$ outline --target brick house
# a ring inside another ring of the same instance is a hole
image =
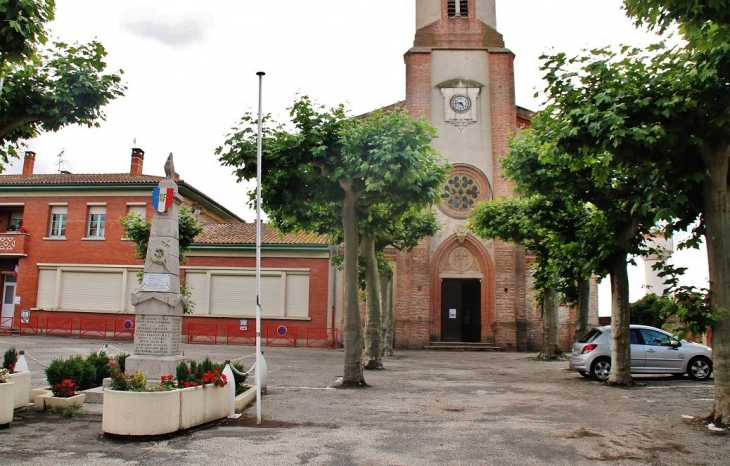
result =
[[[143,262],[134,257],[134,242],[124,238],[123,228],[117,220],[134,210],[145,218],[152,218],[151,191],[163,177],[142,174],[144,151],[133,148],[129,174],[33,174],[36,153],[25,153],[23,172],[19,175],[0,175],[0,268],[3,285],[1,329],[47,333],[104,335],[123,332],[123,322],[133,322],[133,308],[129,295],[138,287],[137,273],[143,269]],[[229,334],[229,326],[235,326],[234,336],[246,339],[255,332],[253,322],[242,332],[241,319],[255,319],[255,225],[247,222],[176,176],[183,205],[189,207],[204,225],[204,230],[188,253],[188,261],[181,268],[181,276],[191,287],[195,313],[183,318],[183,334],[205,327],[205,337],[209,338],[213,329],[219,340]],[[282,235],[263,224],[262,231],[262,329],[288,327],[289,338],[304,338],[307,329],[331,327],[332,294],[328,292],[333,274],[329,264],[330,249],[323,238],[312,235]]]

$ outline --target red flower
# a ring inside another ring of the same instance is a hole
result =
[[[197,387],[198,385],[199,387],[199,383],[196,381],[194,381],[193,384],[193,386]]]
[[[186,381],[184,381],[183,384],[184,387],[187,388],[191,386],[190,382]]]

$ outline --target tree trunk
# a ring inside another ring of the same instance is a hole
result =
[[[539,357],[546,359],[555,359],[562,354],[559,344],[559,329],[558,325],[559,319],[559,310],[556,289],[552,287],[544,290],[543,303],[543,334],[542,349]]]
[[[356,205],[357,196],[352,187],[352,182],[340,181],[345,194],[342,204],[344,254],[344,315],[345,319],[343,341],[345,352],[344,373],[340,387],[367,387],[364,377],[362,362],[363,342],[362,330],[358,299],[358,237]]]
[[[578,290],[577,313],[574,337],[574,341],[576,341],[584,335],[588,330],[588,325],[590,306],[590,290],[591,284],[590,279],[580,280],[578,285],[579,289]]]
[[[382,315],[383,319],[382,326],[383,343],[381,356],[394,356],[393,348],[394,330],[394,319],[392,293],[392,272],[388,270],[381,278],[381,289]]]
[[[611,330],[611,368],[608,385],[632,386],[633,382],[631,374],[630,333],[629,290],[629,285],[627,267],[627,253],[620,253],[614,257],[610,266],[610,275],[612,299]]]
[[[719,314],[720,320],[713,326],[712,337],[713,365],[715,396],[710,420],[717,425],[730,426],[730,214],[730,195],[728,191],[728,180],[730,160],[730,148],[726,144],[716,149],[706,144],[702,147],[702,157],[709,176],[703,187],[703,214],[706,227],[706,238],[709,269],[711,306],[714,312],[725,310]]]
[[[375,237],[372,235],[363,235],[360,241],[361,255],[365,261],[366,302],[367,314],[365,329],[365,356],[364,368],[368,370],[383,370],[381,355],[382,349],[382,309],[380,281],[377,259],[375,251]]]

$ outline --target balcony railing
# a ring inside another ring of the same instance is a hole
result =
[[[26,233],[18,232],[6,232],[4,233],[0,233],[0,256],[27,256],[25,243],[28,236]]]

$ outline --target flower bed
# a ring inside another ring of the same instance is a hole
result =
[[[173,375],[163,375],[160,386],[148,388],[146,379],[140,371],[131,376],[122,373],[114,362],[110,362],[111,374],[111,386],[104,391],[102,418],[102,430],[108,434],[134,436],[162,435],[208,423],[228,416],[231,410],[234,386],[228,383],[226,376],[207,359],[200,365],[192,362],[190,366],[183,361],[177,369],[178,376],[175,382]]]

